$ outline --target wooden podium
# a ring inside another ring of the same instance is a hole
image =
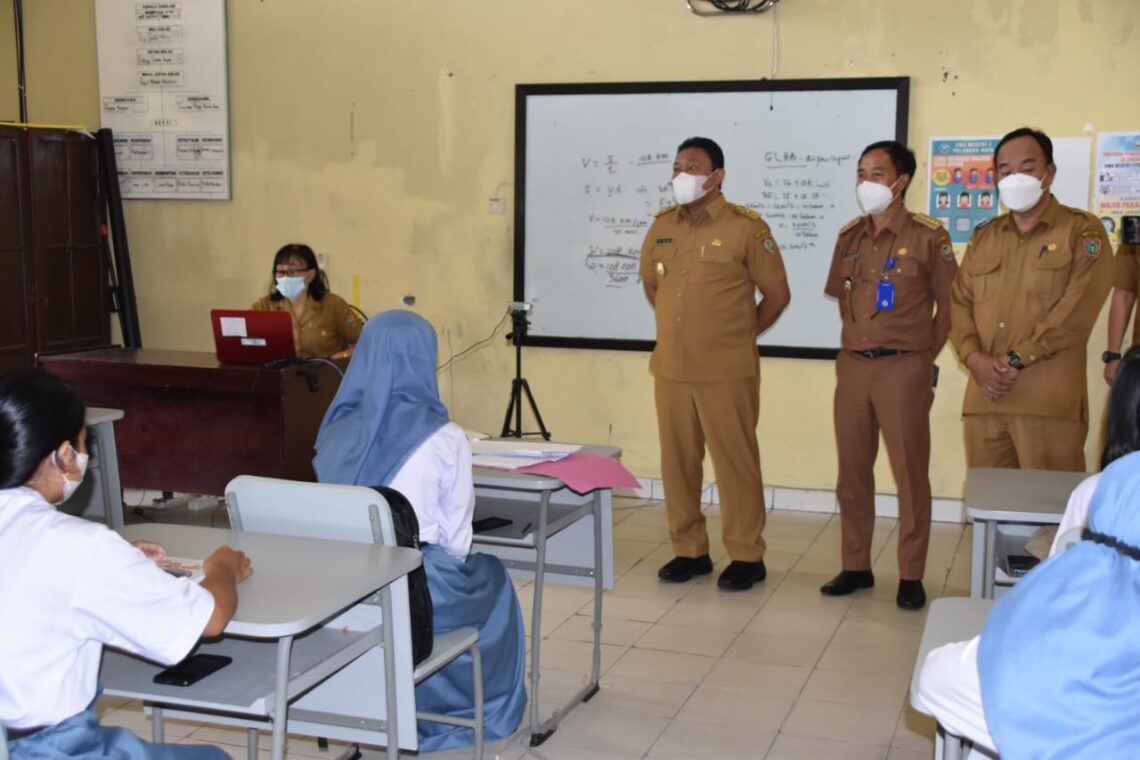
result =
[[[125,417],[116,423],[120,476],[124,487],[224,496],[224,487],[235,475],[248,474],[308,481],[316,480],[310,463],[320,423],[339,386],[341,377],[336,368],[320,361],[277,368],[261,366],[219,364],[212,353],[138,349],[110,348],[37,357],[41,366],[70,384],[88,405],[124,409]]]

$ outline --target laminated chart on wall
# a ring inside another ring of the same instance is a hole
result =
[[[231,191],[230,180],[225,0],[191,0],[157,1],[95,0],[96,15],[101,127],[113,129],[121,192],[124,199],[229,200]]]
[[[1118,242],[1122,216],[1140,214],[1140,132],[1103,132],[1098,134],[1095,191],[1095,213],[1100,217],[1114,244]]]

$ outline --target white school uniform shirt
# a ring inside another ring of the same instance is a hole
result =
[[[108,644],[166,665],[179,661],[194,647],[214,610],[213,596],[194,582],[169,576],[136,548],[105,526],[61,513],[30,488],[0,489],[0,723],[9,728],[24,729],[53,725],[84,710],[95,697],[103,644]]]
[[[1088,515],[1090,504],[1101,474],[1096,473],[1082,481],[1073,491],[1070,496],[1049,553],[1050,557],[1063,551],[1070,545],[1081,540],[1081,533],[1088,524]]]
[[[438,545],[457,559],[465,559],[470,551],[473,535],[472,523],[475,501],[472,470],[472,458],[470,446],[463,428],[450,421],[434,433],[421,444],[401,468],[388,486],[401,492],[412,505],[419,523],[419,534],[421,542]]]

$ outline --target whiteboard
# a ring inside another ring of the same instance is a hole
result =
[[[712,137],[724,150],[726,175],[723,189],[728,201],[757,209],[770,226],[782,252],[793,300],[760,342],[764,355],[832,358],[838,349],[841,325],[835,301],[822,295],[838,229],[860,213],[853,195],[858,158],[865,145],[888,138],[906,142],[909,78],[579,85],[518,85],[516,89],[516,162],[515,299],[533,302],[525,344],[650,351],[655,337],[654,317],[637,275],[639,249],[656,212],[673,204],[670,182],[677,145],[690,136]]]
[[[95,0],[101,126],[112,129],[121,194],[124,199],[230,200],[230,147],[228,107],[225,0]]]

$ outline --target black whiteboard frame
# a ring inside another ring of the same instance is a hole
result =
[[[910,77],[870,77],[865,78],[790,79],[786,80],[724,80],[718,81],[533,84],[516,84],[515,103],[515,162],[514,301],[525,301],[525,284],[527,101],[532,96],[569,95],[607,95],[740,92],[831,91],[860,90],[893,90],[896,94],[896,119],[894,140],[907,145]],[[536,336],[526,333],[522,343],[529,346],[636,351],[652,351],[655,340],[616,339],[580,337]],[[765,357],[833,360],[840,349],[768,345],[761,342],[758,347]]]

